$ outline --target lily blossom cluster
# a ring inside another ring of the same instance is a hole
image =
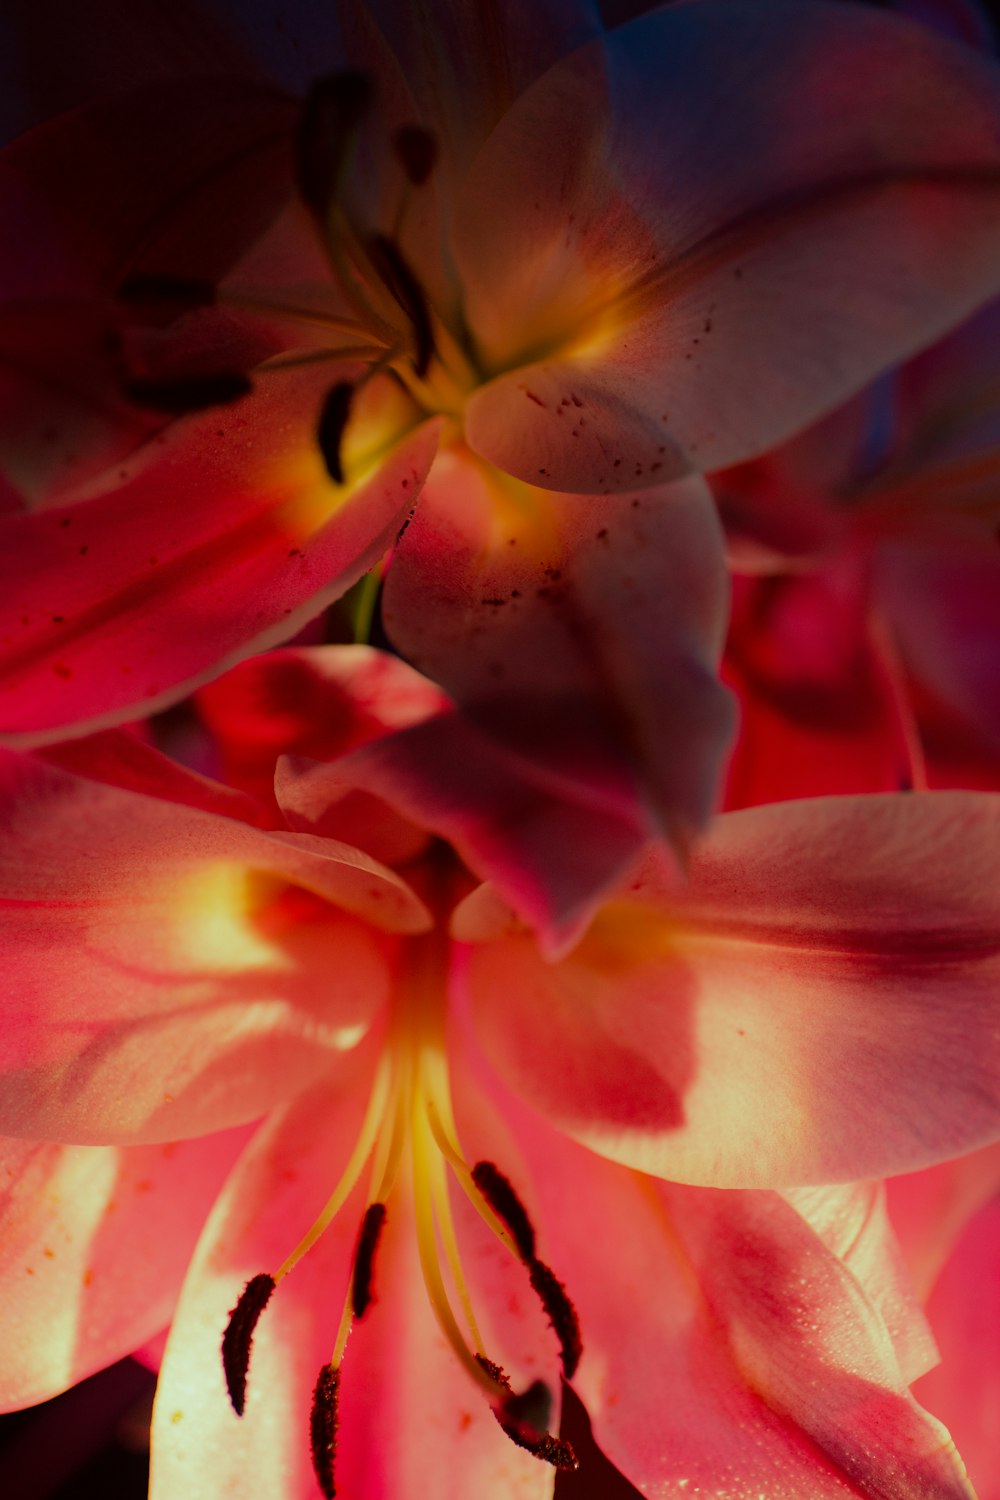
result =
[[[165,1335],[152,1428],[151,1496],[551,1497],[587,1481],[563,1409],[571,1385],[607,1458],[641,1494],[799,1500],[996,1500],[995,1339],[974,1336],[976,1309],[996,1321],[1000,1126],[1000,344],[1000,74],[985,13],[968,1],[704,0],[599,9],[593,0],[351,1],[330,5],[141,4],[103,37],[53,0],[14,1],[0,31],[23,65],[10,89],[0,195],[12,231],[0,246],[0,905],[6,967],[0,1025],[1,1400],[7,1410],[42,1401]],[[51,10],[78,65],[71,79],[40,41]]]

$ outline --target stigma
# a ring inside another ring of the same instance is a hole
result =
[[[331,1355],[317,1374],[310,1413],[303,1413],[303,1442],[308,1438],[316,1481],[327,1500],[336,1495],[336,1460],[342,1381],[350,1380],[349,1339],[379,1297],[379,1248],[388,1224],[399,1215],[393,1231],[414,1236],[426,1297],[452,1354],[495,1417],[500,1435],[558,1470],[577,1467],[572,1447],[549,1430],[554,1394],[546,1382],[535,1378],[519,1390],[485,1345],[459,1247],[450,1194],[452,1184],[463,1192],[478,1213],[478,1232],[493,1236],[517,1264],[551,1327],[563,1380],[573,1378],[583,1350],[579,1322],[567,1289],[539,1252],[535,1228],[515,1185],[494,1160],[469,1160],[462,1149],[453,1112],[445,1031],[445,945],[435,933],[405,942],[403,978],[373,1077],[365,1113],[348,1160],[323,1209],[279,1267],[252,1276],[233,1306],[222,1340],[223,1373],[234,1413],[244,1415],[255,1328],[282,1282],[325,1233],[364,1178],[368,1178],[339,1323],[333,1335]]]

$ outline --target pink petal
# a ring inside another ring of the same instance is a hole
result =
[[[681,856],[711,815],[721,763],[732,730],[731,706],[715,678],[728,597],[716,515],[704,486],[694,481],[650,493],[610,497],[562,496],[512,482],[457,449],[440,454],[423,493],[420,507],[395,552],[385,588],[382,616],[387,632],[411,662],[447,688],[477,724],[504,745],[565,781],[571,795],[603,796],[605,787],[623,787],[625,811],[663,835]]]
[[[44,1400],[133,1350],[169,1318],[203,1220],[243,1141],[244,1132],[232,1132],[198,1141],[129,1148],[48,1145],[7,1139],[0,1149],[0,1291],[5,1309],[5,1335],[0,1366],[0,1408],[7,1410]]]
[[[287,649],[253,657],[199,691],[198,712],[213,733],[226,782],[249,789],[256,797],[272,802],[276,763],[283,754],[330,760],[371,741],[425,719],[447,703],[441,691],[398,659],[365,646]]]
[[[888,1201],[893,1224],[920,1296],[926,1297],[974,1214],[1000,1192],[1000,1142],[983,1149],[914,1173],[893,1177],[887,1184]]]
[[[900,1495],[973,1500],[947,1434],[907,1394],[894,1343],[874,1298],[892,1292],[897,1270],[882,1257],[883,1227],[852,1187],[817,1191],[805,1218],[774,1192],[717,1192],[656,1183],[584,1153],[524,1113],[518,1135],[537,1172],[545,1231],[581,1319],[585,1349],[576,1385],[588,1405],[595,1436],[611,1460],[644,1495],[736,1494],[779,1500],[899,1499]],[[830,1224],[838,1219],[854,1229],[853,1260],[865,1268],[862,1276],[840,1255],[848,1246]],[[594,1228],[612,1225],[612,1238]]]
[[[908,1386],[938,1362],[938,1351],[910,1275],[910,1264],[895,1233],[896,1221],[888,1213],[887,1186],[904,1179],[896,1178],[889,1183],[862,1182],[838,1188],[818,1187],[788,1189],[783,1196],[857,1281],[881,1319],[893,1343],[901,1378]]]
[[[986,794],[932,793],[779,804],[720,817],[694,859],[688,891],[661,896],[655,881],[603,911],[579,946],[558,964],[545,964],[529,937],[508,936],[472,949],[468,990],[482,1046],[511,1085],[562,1128],[607,1156],[673,1180],[740,1186],[837,1181],[910,1169],[987,1143],[1000,1135],[1000,1049],[997,1023],[999,800]]]
[[[1000,1378],[996,1358],[1000,1328],[1000,1200],[995,1199],[974,1218],[935,1287],[927,1309],[941,1352],[941,1364],[922,1379],[917,1388],[918,1398],[950,1426],[981,1500],[999,1500],[1000,1480],[997,1469],[997,1439],[996,1416],[1000,1399]]]
[[[558,64],[510,110],[477,159],[459,210],[456,241],[470,317],[486,366],[498,375],[469,401],[466,429],[470,445],[504,470],[533,482],[541,465],[560,490],[626,488],[633,467],[664,463],[663,476],[732,463],[761,452],[847,397],[882,368],[927,343],[996,291],[998,282],[997,80],[990,64],[922,28],[867,9],[714,0],[694,6],[668,7],[620,28]],[[577,436],[555,414],[564,401],[574,404]]]
[[[924,693],[957,721],[959,736],[963,726],[981,736],[993,761],[1000,755],[1000,685],[996,672],[1000,633],[1000,547],[947,544],[936,538],[930,545],[900,543],[885,552],[879,563],[877,583],[881,605],[891,623],[906,670]]]
[[[276,1268],[320,1209],[354,1140],[367,1078],[357,1073],[351,1094],[318,1089],[261,1131],[220,1199],[197,1252],[168,1344],[154,1418],[152,1500],[202,1495],[209,1475],[212,1495],[233,1498],[261,1485],[277,1500],[296,1500],[315,1491],[309,1459],[309,1411],[315,1377],[331,1356],[364,1202],[356,1193],[320,1241],[277,1289],[255,1332],[245,1417],[237,1421],[226,1395],[217,1348],[230,1309],[249,1276]],[[376,1264],[376,1301],[348,1343],[342,1369],[337,1461],[338,1490],[344,1494],[461,1500],[470,1495],[514,1493],[539,1500],[551,1493],[551,1470],[514,1447],[500,1432],[481,1395],[458,1365],[437,1329],[421,1282],[409,1213],[407,1184],[401,1182],[392,1197]]]
[[[329,766],[289,760],[279,772],[279,793],[289,821],[296,827],[305,807],[314,820],[341,813],[345,793],[360,789],[375,795],[415,824],[443,835],[475,873],[492,881],[536,933],[545,953],[557,957],[575,942],[610,889],[615,889],[635,865],[647,837],[645,830],[615,803],[560,782],[513,753],[458,715],[447,713],[361,749]]]
[[[226,817],[263,826],[268,822],[265,810],[256,799],[231,786],[222,784],[183,766],[133,733],[123,729],[113,729],[47,747],[38,753],[38,759],[91,780]]]
[[[404,882],[357,851],[305,835],[265,832],[182,806],[79,780],[63,772],[9,756],[6,762],[5,836],[0,874],[11,1003],[4,1011],[0,1119],[6,1132],[46,1139],[101,1143],[170,1139],[212,1131],[251,1118],[309,1082],[355,1045],[387,999],[392,981],[391,949],[378,929],[421,931],[429,917]]]
[[[378,560],[413,502],[436,446],[436,423],[426,423],[401,440],[373,473],[339,489],[328,478],[314,437],[318,407],[332,377],[318,378],[314,370],[268,375],[259,392],[224,414],[216,412],[175,424],[161,447],[155,443],[123,472],[118,489],[70,506],[0,520],[0,660],[6,681],[4,735],[8,743],[36,743],[122,719],[138,704],[160,707],[249,652],[288,637]]]
[[[166,418],[127,402],[121,360],[112,345],[113,322],[106,309],[86,300],[49,299],[0,307],[0,394],[4,418],[0,430],[0,467],[17,492],[21,508],[40,503],[50,496],[91,478],[105,466],[130,454],[164,425]]]
[[[736,580],[724,675],[738,695],[741,712],[736,746],[728,767],[727,809],[823,794],[897,790],[909,774],[906,745],[887,680],[874,649],[867,572],[853,555],[814,573]]]

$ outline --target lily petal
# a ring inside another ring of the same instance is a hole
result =
[[[691,1492],[766,1495],[769,1500],[844,1500],[861,1495],[870,1500],[973,1500],[960,1460],[940,1423],[920,1409],[906,1391],[896,1347],[879,1307],[903,1309],[895,1288],[899,1264],[885,1257],[884,1225],[866,1188],[817,1189],[801,1213],[777,1193],[718,1191],[662,1184],[593,1157],[504,1099],[502,1108],[535,1172],[554,1259],[565,1271],[585,1336],[577,1387],[587,1404],[595,1437],[606,1454],[645,1496],[681,1498]],[[596,1222],[615,1226],[613,1244],[593,1230]]]
[[[161,707],[255,649],[284,640],[353,582],[383,554],[412,505],[437,446],[437,422],[425,423],[398,442],[389,455],[337,488],[326,473],[315,438],[319,406],[331,380],[310,370],[268,375],[266,388],[223,415],[211,413],[179,423],[123,470],[117,490],[33,515],[0,517],[0,662],[5,678],[4,718],[0,730],[7,743],[35,744],[124,719],[139,705]]]
[[[395,552],[384,591],[383,621],[389,635],[412,663],[445,686],[477,725],[511,749],[565,781],[572,795],[604,796],[608,787],[623,787],[623,810],[666,838],[682,860],[693,837],[704,829],[715,803],[717,778],[733,727],[731,705],[716,679],[728,595],[719,527],[708,492],[697,479],[645,493],[610,497],[562,496],[512,481],[459,450],[440,454],[414,517]]]
[[[472,447],[503,469],[531,482],[543,465],[553,487],[567,490],[625,488],[634,466],[664,465],[661,477],[737,462],[764,450],[843,400],[886,365],[927,343],[996,291],[1000,226],[1000,160],[996,147],[1000,95],[995,68],[969,50],[888,13],[792,0],[707,0],[642,16],[560,62],[508,112],[472,168],[457,220],[456,249],[484,362],[498,376],[472,396],[465,429]],[[575,439],[555,412],[570,401],[580,418]]]
[[[330,766],[291,760],[282,763],[278,787],[290,823],[305,802],[315,818],[338,806],[348,790],[360,788],[381,798],[405,817],[446,837],[473,871],[491,880],[535,933],[545,953],[555,958],[571,948],[605,897],[634,869],[647,838],[646,830],[618,806],[555,781],[455,714],[445,714],[361,749]]]
[[[78,779],[12,756],[6,762],[5,835],[0,880],[12,1002],[3,1013],[3,1075],[0,1081],[0,1121],[5,1131],[36,1138],[101,1143],[172,1139],[216,1130],[252,1118],[307,1084],[357,1044],[390,991],[392,964],[379,928],[421,931],[430,918],[400,878],[352,849],[305,835],[268,833],[187,808]],[[322,954],[337,952],[337,980],[332,984]]]
[[[204,1218],[246,1137],[242,1130],[191,1142],[128,1148],[49,1145],[19,1140],[0,1142],[0,1240],[0,1292],[3,1296],[5,1337],[0,1363],[0,1409],[7,1410],[45,1400],[137,1347],[169,1319]]]
[[[1000,951],[1000,912],[997,907],[1000,799],[986,794],[932,793],[911,796],[823,799],[758,808],[722,816],[695,855],[688,889],[658,897],[655,882],[602,912],[583,941],[560,964],[545,964],[529,938],[508,935],[472,948],[468,986],[476,1025],[485,1050],[511,1085],[558,1126],[605,1155],[671,1180],[727,1186],[831,1182],[908,1170],[982,1145],[1000,1136],[1000,1064],[996,1004]]]

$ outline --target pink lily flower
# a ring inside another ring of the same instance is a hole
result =
[[[636,847],[658,835],[682,858],[711,813],[733,718],[715,675],[726,605],[722,552],[708,491],[692,471],[744,459],[776,442],[979,304],[1000,281],[1000,78],[993,66],[894,17],[837,5],[708,0],[660,10],[574,48],[593,26],[587,7],[501,8],[490,45],[449,9],[440,28],[462,57],[421,40],[416,8],[343,6],[340,32],[302,50],[338,72],[312,86],[304,107],[234,62],[229,80],[148,81],[133,94],[102,98],[15,141],[0,164],[3,201],[23,232],[7,239],[1,340],[8,355],[7,491],[0,531],[6,742],[37,744],[168,702],[246,653],[285,638],[392,550],[382,613],[395,646],[452,692],[477,728],[523,759],[547,754],[544,771],[604,806],[630,803]],[[281,44],[249,35],[294,88],[298,19]]]
[[[870,393],[762,461],[716,476],[717,494],[730,527],[733,565],[739,571],[725,674],[743,705],[741,735],[730,770],[730,800],[739,804],[785,796],[917,785],[996,787],[1000,758],[1000,698],[994,668],[1000,652],[1000,566],[994,534],[1000,514],[996,385],[1000,306],[995,304]]]
[[[344,1493],[550,1494],[553,1463],[572,1462],[556,1435],[559,1378],[577,1378],[605,1451],[648,1494],[735,1483],[767,1494],[971,1497],[948,1435],[907,1394],[933,1356],[870,1188],[778,1193],[777,1187],[907,1169],[1000,1136],[996,798],[958,793],[785,804],[722,817],[696,856],[683,894],[654,863],[601,912],[572,952],[548,963],[506,905],[412,817],[411,790],[395,812],[383,746],[441,715],[437,693],[401,664],[365,650],[316,652],[314,753],[336,741],[337,759],[279,759],[272,801],[255,797],[265,743],[304,745],[302,653],[243,669],[241,738],[246,785],[223,788],[117,732],[31,757],[5,754],[0,878],[11,1001],[1,1017],[0,1125],[13,1166],[38,1141],[37,1173],[63,1195],[54,1219],[24,1190],[7,1201],[18,1231],[12,1277],[33,1270],[38,1298],[12,1299],[5,1399],[30,1399],[155,1333],[183,1275],[155,1415],[153,1496],[239,1493],[255,1482],[290,1500],[342,1483]],[[169,1216],[183,1175],[195,1182],[191,1202],[157,1252],[155,1299],[110,1298],[106,1272],[122,1262],[108,1199],[117,1170],[129,1215]],[[222,1188],[185,1277],[192,1223],[239,1144],[225,1134],[266,1116]],[[343,841],[361,794],[380,799],[379,856]],[[63,1313],[58,1339],[44,1336],[56,1305]],[[183,1171],[162,1143],[184,1141]],[[464,849],[480,848],[481,830],[466,826]],[[614,1256],[596,1229],[615,1225]]]

